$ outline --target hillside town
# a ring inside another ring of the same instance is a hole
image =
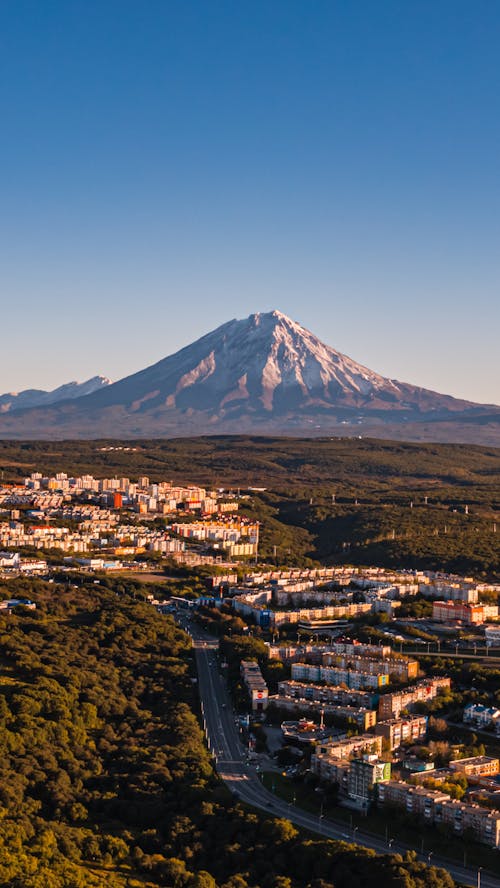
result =
[[[499,585],[443,572],[344,565],[286,568],[264,562],[259,549],[260,525],[247,510],[250,491],[209,490],[195,485],[124,478],[69,477],[64,471],[48,478],[35,471],[19,485],[5,484],[0,488],[0,575],[5,579],[19,577],[94,576],[97,583],[106,575],[158,574],[158,586],[147,597],[160,613],[188,612],[199,625],[214,628],[222,619],[230,622],[249,645],[248,654],[238,660],[233,689],[245,715],[241,730],[250,754],[272,726],[281,725],[281,757],[285,749],[294,779],[314,783],[321,793],[334,792],[337,804],[368,818],[373,810],[399,810],[419,822],[450,830],[453,836],[467,835],[492,848],[500,848],[500,698],[486,681],[470,688],[452,667],[455,660],[498,669],[500,658]],[[167,596],[160,576],[168,567],[206,568],[203,593]],[[0,610],[9,612],[20,606],[36,609],[35,600],[4,598]],[[458,723],[460,740],[447,738]],[[252,642],[263,646],[253,653]]]

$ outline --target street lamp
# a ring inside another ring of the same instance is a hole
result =
[[[322,832],[322,822],[324,817],[323,810],[322,808],[321,811],[321,812],[318,819],[319,819],[319,829],[320,835]]]
[[[479,867],[477,873],[477,888],[481,888],[481,875],[482,867]]]
[[[390,838],[388,841],[388,848],[391,849],[392,847],[393,841],[394,843],[394,838]]]
[[[430,864],[433,853],[434,852],[430,851],[427,856],[428,863]]]
[[[354,841],[355,840],[355,836],[357,831],[358,831],[359,827],[357,826],[356,825],[353,829],[352,837]]]

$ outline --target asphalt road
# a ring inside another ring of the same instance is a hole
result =
[[[286,818],[298,826],[328,838],[352,842],[380,853],[403,853],[416,849],[395,840],[390,840],[390,846],[384,839],[357,829],[352,833],[347,826],[336,824],[324,817],[316,816],[284,801],[270,792],[264,787],[254,766],[248,764],[246,750],[241,743],[233,709],[225,681],[221,674],[217,658],[218,640],[209,636],[186,615],[178,616],[178,622],[191,635],[195,652],[198,675],[198,683],[205,731],[208,744],[214,758],[216,770],[229,788],[240,800],[273,816]],[[431,863],[448,871],[460,884],[478,888],[478,869],[470,869],[432,855]],[[481,888],[500,888],[500,879],[482,870],[480,881]],[[428,855],[418,853],[418,859],[428,862]]]

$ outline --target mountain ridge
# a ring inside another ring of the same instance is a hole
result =
[[[297,434],[314,429],[324,434],[345,432],[359,426],[372,430],[393,424],[408,428],[412,425],[465,422],[477,426],[493,424],[487,435],[495,440],[496,423],[500,421],[500,406],[480,405],[382,376],[322,342],[312,333],[276,309],[272,312],[251,314],[247,319],[229,321],[190,344],[146,368],[88,394],[42,408],[18,410],[13,414],[0,415],[0,437],[62,437],[95,437],[152,436],[175,437],[194,434],[247,432]]]
[[[73,381],[63,384],[52,390],[32,389],[26,389],[19,392],[9,392],[0,395],[0,414],[57,403],[58,401],[71,400],[90,394],[102,387],[112,384],[110,379],[102,375],[96,375],[83,382]]]

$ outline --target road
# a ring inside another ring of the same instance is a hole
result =
[[[264,787],[255,768],[247,763],[246,750],[241,743],[233,709],[225,681],[221,674],[217,658],[218,640],[209,636],[186,615],[182,615],[178,620],[180,624],[191,636],[195,652],[200,697],[205,731],[209,747],[213,755],[217,772],[229,788],[240,800],[273,816],[286,818],[298,826],[325,837],[354,843],[381,853],[404,853],[409,850],[417,850],[395,840],[390,840],[390,845],[382,838],[357,829],[353,832],[345,825],[336,824],[325,817],[316,816],[282,800]],[[431,864],[445,868],[461,885],[478,886],[477,870],[464,867],[432,855]],[[480,882],[481,888],[500,888],[500,879],[482,870]],[[418,854],[419,860],[428,861],[428,854]]]

